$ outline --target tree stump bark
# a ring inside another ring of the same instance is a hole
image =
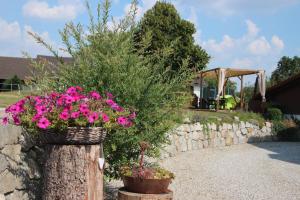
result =
[[[103,171],[101,171],[98,164],[98,160],[100,152],[100,148],[99,145],[46,145],[46,154],[44,170],[43,200],[103,200]]]
[[[173,192],[171,191],[167,192],[169,193],[161,194],[144,194],[128,192],[122,189],[120,189],[118,193],[118,200],[172,200],[173,198]]]

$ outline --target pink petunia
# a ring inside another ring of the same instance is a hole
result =
[[[32,121],[33,122],[34,122],[40,119],[42,116],[41,114],[37,114],[33,116]]]
[[[114,99],[114,95],[112,93],[108,92],[106,92],[106,96],[110,99]]]
[[[97,112],[95,112],[91,113],[88,117],[88,121],[91,123],[94,123],[94,121],[98,120],[99,116]]]
[[[80,114],[80,112],[78,111],[74,112],[71,113],[71,118],[75,119],[79,118]]]
[[[111,99],[107,99],[105,102],[109,105],[111,106],[115,104],[117,104]]]
[[[111,108],[119,112],[123,112],[125,110],[123,108],[116,103],[115,102],[112,106],[111,104]]]
[[[136,113],[134,112],[129,115],[129,119],[135,119],[136,117]]]
[[[84,104],[80,104],[79,109],[81,112],[87,111],[89,108],[87,104],[83,103]]]
[[[123,125],[121,126],[126,126],[126,125],[128,121],[126,117],[120,116],[122,117],[118,117],[117,120],[118,124]]]
[[[2,124],[5,125],[7,125],[9,121],[8,117],[4,117],[2,120]]]
[[[90,111],[88,110],[85,110],[81,111],[82,115],[87,117],[88,115],[89,117]]]
[[[83,91],[83,88],[79,86],[76,86],[76,90],[81,91]]]
[[[65,103],[68,104],[72,104],[74,101],[75,103],[75,101],[74,97],[67,95],[66,95],[64,99],[65,99]]]
[[[47,111],[46,107],[41,105],[37,105],[36,107],[35,105],[35,108],[37,112],[37,114],[41,115],[45,113],[46,111],[47,113]]]
[[[38,121],[37,126],[42,129],[45,129],[51,125],[50,121],[45,117],[43,117]]]
[[[68,94],[72,94],[76,92],[76,87],[72,87],[74,86],[70,87],[66,90],[67,95]]]
[[[19,116],[15,115],[13,115],[13,120],[15,125],[20,125],[21,124],[21,120],[20,120]]]
[[[98,100],[102,98],[99,93],[95,91],[92,91],[89,93],[92,98],[96,100]]]
[[[67,120],[69,119],[69,113],[65,111],[64,111],[60,113],[59,118],[66,121]]]
[[[111,121],[110,120],[107,114],[103,113],[102,114],[102,118],[103,122],[107,123],[107,122]]]

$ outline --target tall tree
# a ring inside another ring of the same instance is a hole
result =
[[[171,70],[178,71],[184,60],[188,60],[188,67],[198,70],[204,69],[210,58],[206,51],[196,44],[194,40],[193,35],[196,31],[194,24],[188,21],[182,19],[173,5],[169,3],[163,2],[157,2],[152,9],[148,10],[143,17],[140,22],[135,33],[134,40],[138,49],[142,49],[141,53],[144,55],[151,55],[155,52],[163,52],[163,49],[167,49],[171,52],[168,56],[166,64],[165,62],[166,67],[171,67]],[[144,39],[150,37],[149,42],[147,47],[141,47],[140,44]]]
[[[271,80],[272,84],[275,84],[288,78],[298,73],[300,73],[300,57],[296,56],[295,56],[292,58],[285,56],[281,58],[277,65],[277,66],[276,70],[272,73]]]

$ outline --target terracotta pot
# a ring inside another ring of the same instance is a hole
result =
[[[137,177],[133,177],[125,176],[121,179],[123,179],[124,186],[126,191],[130,192],[146,194],[160,194],[167,193],[168,191],[168,187],[171,182],[171,179],[142,179]]]

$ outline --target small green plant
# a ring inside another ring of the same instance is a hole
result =
[[[136,163],[135,163],[130,166],[128,165],[121,167],[120,172],[121,176],[126,176],[144,179],[173,179],[175,178],[174,174],[167,170],[163,168],[156,166],[145,166],[144,159],[144,155],[145,151],[149,148],[149,144],[148,143],[143,141],[144,142],[140,142],[140,149],[141,147],[140,154],[140,158],[138,166]]]
[[[282,120],[283,116],[282,111],[278,108],[270,107],[272,108],[268,108],[267,111],[267,118],[271,120]]]

